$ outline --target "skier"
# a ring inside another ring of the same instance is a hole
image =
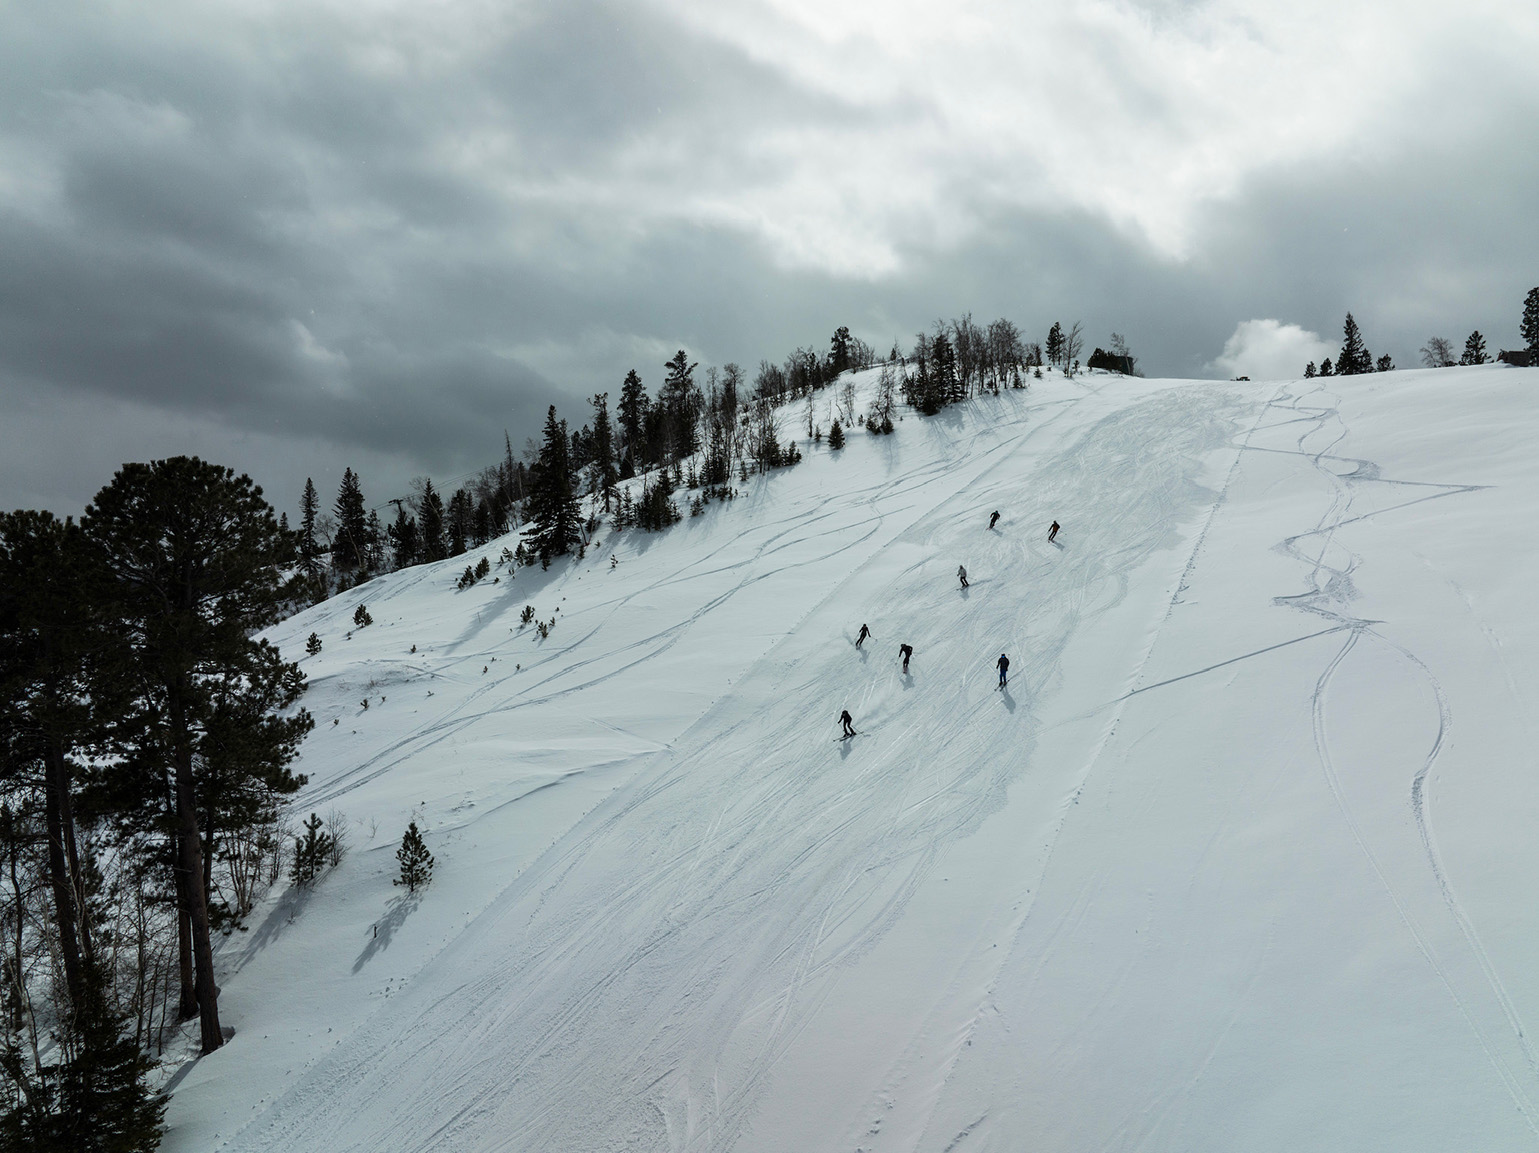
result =
[[[969,585],[965,568],[964,566],[959,565],[957,575],[960,581],[962,589],[967,589]]]
[[[899,651],[902,658],[902,672],[906,675],[909,671],[909,662],[913,652],[912,646],[905,643],[900,645]]]
[[[860,630],[859,634],[855,643],[855,647],[860,648],[864,640],[871,635],[870,631],[867,625],[863,623]]]
[[[840,719],[843,729],[843,738],[848,738],[858,734],[853,728],[851,715],[846,708],[841,714]]]
[[[1055,542],[1055,538],[1061,527],[1055,519],[1051,524],[1047,540],[1048,539],[1050,543]]]
[[[1000,517],[999,511],[995,510],[990,517],[989,528],[992,532],[997,522]]]
[[[1004,688],[1007,683],[1007,676],[1009,665],[1009,659],[1003,652],[996,663],[999,671],[999,687]]]

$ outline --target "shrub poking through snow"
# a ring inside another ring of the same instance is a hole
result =
[[[519,619],[521,625],[527,625],[534,620],[535,611],[532,605],[526,605],[521,612]]]
[[[396,855],[400,866],[400,874],[392,884],[404,886],[413,894],[418,887],[426,885],[430,881],[434,863],[434,859],[426,847],[414,821],[409,824]]]
[[[476,583],[476,576],[472,566],[467,566],[457,582],[456,588],[461,591]]]

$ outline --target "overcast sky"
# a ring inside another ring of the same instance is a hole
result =
[[[274,0],[78,4],[67,0],[0,1],[0,505],[77,513],[122,462],[190,452],[248,471],[289,511],[309,475],[330,499],[345,464],[359,471],[371,505],[403,492],[414,473],[449,481],[498,457],[504,428],[520,446],[551,403],[582,424],[582,398],[617,387],[631,366],[654,388],[678,347],[705,365],[779,359],[799,344],[823,347],[839,323],[885,350],[941,316],[1009,317],[1039,341],[1053,321],[1083,321],[1090,346],[1123,332],[1148,375],[1289,375],[1336,348],[1345,311],[1354,312],[1370,348],[1408,368],[1430,334],[1515,348],[1523,294],[1539,280],[1539,6],[1514,2],[1076,0],[850,3],[804,0],[478,2]]]

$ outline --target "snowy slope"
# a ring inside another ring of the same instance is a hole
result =
[[[789,1150],[1523,1148],[1539,1147],[1539,1069],[1524,1023],[1539,1019],[1527,879],[1539,864],[1529,828],[1539,809],[1528,706],[1539,686],[1539,640],[1530,607],[1536,372],[1491,368],[1268,384],[1053,378],[921,420],[744,486],[744,496],[659,536],[607,538],[581,562],[454,592],[465,559],[385,577],[274,629],[286,653],[317,630],[303,811],[341,809],[353,823],[354,853],[307,898],[281,893],[223,951],[223,1008],[236,1040],[180,1080],[168,1150]],[[401,828],[415,816],[439,860],[432,887],[412,901],[390,886]],[[558,622],[547,641],[517,623],[523,604]],[[1002,649],[1012,658],[1010,687],[997,691],[992,665]],[[376,622],[346,639],[360,599]],[[917,650],[908,678],[895,660],[900,640]],[[835,741],[842,706],[862,735]]]

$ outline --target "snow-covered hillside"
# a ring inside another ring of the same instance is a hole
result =
[[[1539,695],[1539,628],[1534,610],[1539,371],[1486,367],[1263,384],[1052,377],[826,450],[661,535],[603,533],[584,560],[454,591],[467,557],[386,577],[287,621],[271,635],[292,656],[313,629],[324,651],[304,659],[317,726],[297,767],[311,777],[298,809],[347,814],[353,853],[309,895],[277,894],[223,947],[221,1014],[237,1035],[177,1083],[168,1151],[799,1151],[1539,1149],[1539,924],[1532,912],[1539,794],[1531,704]],[[431,887],[413,899],[391,885],[396,845],[414,818],[438,860]],[[518,622],[524,604],[557,623],[546,640]],[[1009,687],[995,688],[999,653],[1012,659]],[[861,735],[836,741],[842,707]],[[916,648],[909,676],[899,669],[898,643]],[[360,600],[375,623],[352,629]]]

